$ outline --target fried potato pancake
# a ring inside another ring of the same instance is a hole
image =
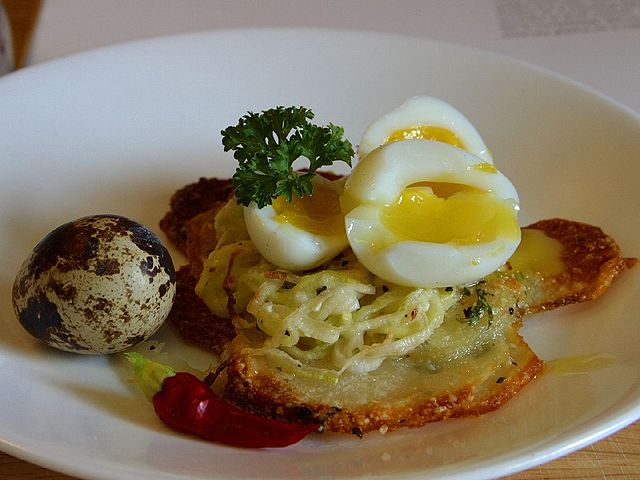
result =
[[[557,308],[569,304],[593,300],[601,296],[611,284],[617,275],[627,268],[631,268],[638,263],[638,258],[623,258],[616,242],[599,228],[588,224],[555,218],[556,219],[541,220],[525,228],[543,231],[546,235],[559,241],[563,247],[562,259],[566,267],[562,273],[551,276],[547,275],[540,295],[527,306],[527,312],[532,313]]]
[[[623,258],[614,240],[597,227],[562,219],[543,220],[524,228],[541,231],[561,243],[564,271],[551,275],[522,278],[505,274],[488,280],[487,290],[501,291],[499,315],[514,317],[498,325],[505,325],[489,341],[479,344],[469,355],[449,360],[442,368],[430,357],[429,338],[425,347],[404,358],[386,361],[376,370],[363,374],[343,374],[335,384],[283,371],[269,363],[265,357],[251,354],[250,339],[236,333],[231,320],[214,316],[194,291],[204,260],[216,245],[214,221],[217,212],[231,195],[230,180],[221,179],[202,179],[179,190],[172,197],[170,210],[159,224],[170,239],[186,256],[188,262],[177,274],[177,297],[169,319],[183,337],[227,358],[225,396],[241,407],[266,416],[300,422],[321,422],[328,431],[360,433],[376,430],[392,430],[403,426],[415,427],[447,418],[482,414],[500,407],[540,373],[544,364],[530,348],[518,332],[525,315],[597,298],[607,289],[618,274],[639,262],[634,258]]]

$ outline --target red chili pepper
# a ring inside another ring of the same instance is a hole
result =
[[[311,424],[299,425],[254,415],[242,410],[222,399],[213,392],[207,383],[186,372],[180,372],[164,379],[161,390],[153,396],[153,402],[156,413],[163,422],[176,430],[195,435],[204,439],[235,446],[251,448],[283,447],[296,443],[310,433],[318,430],[319,425]]]

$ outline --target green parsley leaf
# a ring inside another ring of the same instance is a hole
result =
[[[314,116],[312,111],[303,107],[284,107],[280,106],[258,113],[249,112],[240,119],[238,125],[228,127],[221,132],[224,151],[233,150],[235,158],[239,164],[232,178],[232,183],[238,204],[248,205],[253,201],[260,208],[272,203],[273,199],[283,195],[290,203],[294,194],[300,197],[313,193],[311,180],[319,168],[330,165],[337,161],[343,161],[350,166],[354,151],[350,142],[342,138],[344,133],[343,128],[330,124],[326,126],[318,126],[309,122]],[[293,167],[294,162],[302,156],[310,161],[306,172],[296,172]]]

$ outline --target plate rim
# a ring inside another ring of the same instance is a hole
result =
[[[618,101],[574,79],[534,64],[502,54],[464,45],[408,35],[345,29],[312,28],[304,27],[266,27],[216,30],[206,30],[127,41],[99,48],[55,58],[7,75],[6,78],[18,79],[21,75],[39,75],[42,70],[60,66],[69,61],[92,61],[104,52],[115,51],[125,48],[142,48],[164,42],[184,41],[191,38],[225,35],[246,35],[251,32],[260,32],[264,34],[281,34],[285,32],[320,34],[324,32],[338,32],[346,36],[361,35],[379,38],[414,39],[426,44],[439,45],[443,44],[472,52],[497,58],[543,74],[556,81],[560,81],[570,88],[576,88],[605,102],[640,125],[640,114]],[[596,421],[601,427],[597,429],[590,428],[590,435],[573,442],[569,440],[549,445],[545,453],[537,458],[525,458],[514,467],[500,470],[490,466],[480,467],[475,473],[486,472],[487,478],[496,474],[505,475],[531,468],[576,451],[624,428],[640,418],[640,405],[630,406],[623,412],[617,411],[606,416],[609,420],[606,425]],[[112,478],[98,475],[84,464],[80,466],[70,466],[44,454],[30,451],[3,438],[0,438],[0,450],[29,462],[72,475],[94,478]],[[460,472],[453,472],[440,478],[467,478],[468,473]],[[423,473],[417,472],[403,476],[394,475],[393,478],[426,478]],[[4,78],[0,78],[0,92],[6,83]],[[133,476],[120,478],[140,478],[132,471]],[[511,457],[511,454],[504,454],[499,457]],[[518,454],[515,458],[522,458],[522,454]],[[392,478],[385,475],[378,478]]]

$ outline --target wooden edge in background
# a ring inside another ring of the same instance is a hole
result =
[[[26,64],[30,45],[38,19],[42,4],[42,0],[0,0],[0,4],[4,6],[11,26],[14,54],[15,64],[16,68],[21,68]]]

